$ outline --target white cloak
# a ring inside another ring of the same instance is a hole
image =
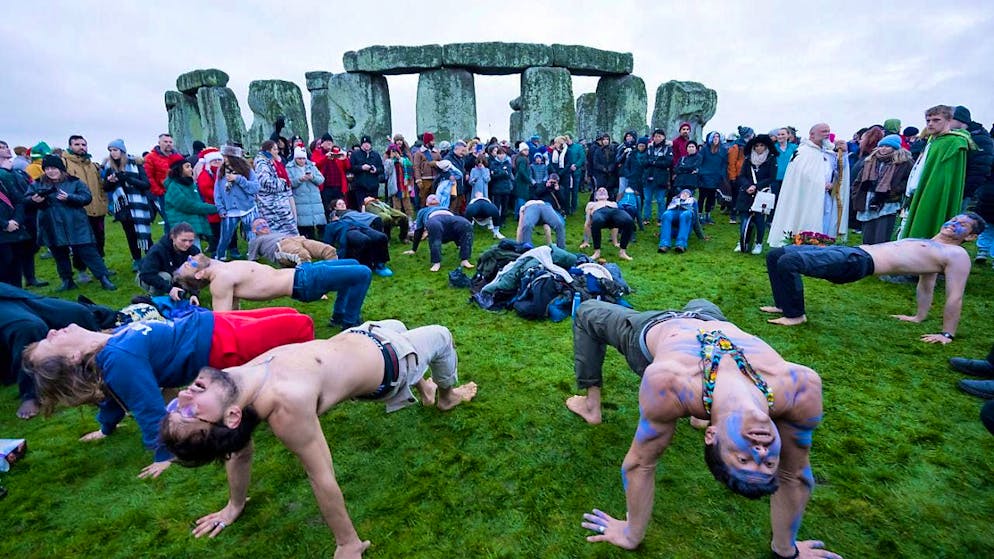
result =
[[[822,230],[825,206],[825,185],[832,182],[833,174],[836,170],[837,160],[835,152],[827,152],[807,139],[803,139],[793,159],[787,169],[776,205],[773,221],[770,226],[768,241],[770,247],[774,248],[783,246],[786,233],[796,234],[805,231],[817,232]]]

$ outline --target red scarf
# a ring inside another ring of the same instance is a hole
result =
[[[276,171],[277,176],[285,180],[288,187],[291,187],[291,182],[283,162],[278,160],[274,158],[273,160]]]

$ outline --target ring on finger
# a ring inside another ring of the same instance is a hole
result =
[[[604,525],[599,525],[597,529],[599,533],[603,534],[605,532],[606,528]]]

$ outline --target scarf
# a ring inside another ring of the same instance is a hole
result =
[[[273,158],[271,154],[267,154],[274,165],[277,176],[285,181],[286,188],[290,189],[291,182],[286,169],[285,165],[280,161]],[[264,154],[267,152],[263,152]]]
[[[753,166],[758,167],[765,163],[769,155],[770,151],[765,151],[761,154],[757,154],[754,150],[750,155],[750,161]]]
[[[139,249],[145,252],[151,249],[152,244],[151,227],[151,205],[146,195],[140,190],[131,185],[124,176],[119,176],[118,186],[111,194],[111,208],[114,214],[122,223],[130,221],[137,235],[137,245]],[[139,174],[137,165],[130,156],[121,172]],[[116,170],[108,159],[105,165],[105,173]]]
[[[860,174],[859,181],[862,185],[868,182],[876,182],[874,192],[882,193],[886,193],[891,191],[894,173],[897,166],[897,161],[895,156],[898,152],[896,151],[885,157],[875,149],[866,160]]]

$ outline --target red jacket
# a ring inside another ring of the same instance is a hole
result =
[[[204,202],[211,204],[215,203],[214,191],[216,178],[208,172],[206,167],[197,178],[197,185],[200,195]],[[208,223],[221,223],[221,218],[218,213],[207,214]]]
[[[182,155],[176,152],[168,156],[162,153],[159,147],[155,146],[145,157],[144,167],[150,184],[150,192],[155,196],[163,196],[165,192],[164,182],[168,175],[170,165],[174,162],[185,158]]]
[[[321,185],[320,189],[329,188],[341,193],[343,197],[347,189],[347,183],[346,174],[347,170],[351,168],[351,163],[347,157],[330,157],[319,148],[312,151],[311,159],[325,178],[325,182]]]

